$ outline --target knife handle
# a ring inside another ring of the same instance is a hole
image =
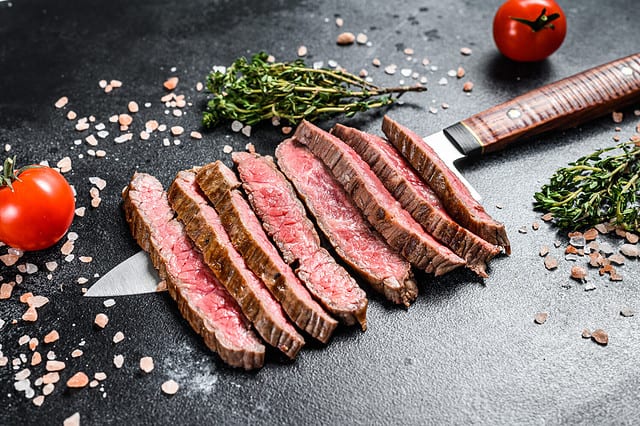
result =
[[[512,143],[547,131],[575,126],[619,108],[625,107],[640,99],[640,52],[627,57],[610,62],[534,90],[472,116],[445,129],[445,134],[464,153],[471,156],[499,150]]]

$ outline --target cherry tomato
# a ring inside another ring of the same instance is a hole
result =
[[[515,61],[528,62],[543,60],[557,50],[564,40],[566,33],[566,18],[564,13],[554,0],[508,0],[497,10],[493,23],[493,37],[498,49],[507,57]]]
[[[13,168],[13,161],[9,159],[5,162],[4,175],[0,175],[0,240],[9,246],[27,251],[39,250],[47,248],[53,245],[63,237],[71,225],[75,210],[75,202],[72,188],[61,174],[51,168],[42,166],[31,166],[14,173]]]

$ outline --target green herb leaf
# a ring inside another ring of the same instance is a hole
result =
[[[207,78],[207,90],[211,93],[203,117],[203,127],[210,128],[225,120],[237,120],[249,126],[276,117],[295,125],[303,119],[313,121],[323,116],[343,113],[350,117],[356,113],[392,104],[399,95],[411,91],[425,91],[426,87],[420,85],[385,88],[376,86],[357,76],[343,71],[323,68],[317,69],[306,66],[303,60],[299,59],[290,63],[269,63],[267,53],[262,52],[252,56],[250,63],[243,57],[236,60],[224,73],[217,71],[210,73]]]
[[[630,142],[625,142],[612,147],[600,149],[571,163],[555,172],[549,183],[543,186],[540,191],[534,194],[536,209],[553,214],[555,222],[559,227],[572,230],[583,229],[599,223],[608,223],[629,231],[640,231],[640,189],[638,185],[640,177],[640,145]]]

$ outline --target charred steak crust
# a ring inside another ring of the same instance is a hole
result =
[[[378,292],[394,303],[407,306],[416,299],[418,291],[410,264],[400,256],[372,229],[360,211],[352,202],[342,187],[322,161],[309,151],[307,147],[291,139],[287,139],[278,145],[275,152],[279,168],[293,184],[310,212],[315,217],[316,222],[339,256]]]
[[[195,250],[185,234],[182,225],[174,219],[161,183],[151,175],[135,172],[128,186],[123,192],[123,206],[126,218],[133,236],[141,247],[148,253],[161,278],[166,282],[170,295],[177,303],[181,313],[195,331],[202,336],[208,348],[218,353],[221,359],[231,366],[249,369],[260,368],[264,363],[265,347],[251,329],[249,324],[237,304],[202,261],[201,255]],[[175,262],[181,258],[184,262]]]
[[[304,144],[325,163],[375,229],[384,237],[391,247],[399,252],[416,267],[439,276],[466,263],[448,248],[439,243],[424,231],[420,226],[400,205],[386,189],[366,163],[359,157],[355,151],[339,139],[304,120],[298,127],[294,136],[296,140]]]
[[[286,178],[277,168],[271,157],[245,152],[235,152],[232,156],[245,193],[254,211],[261,221],[265,230],[277,246],[286,262],[294,268],[297,275],[311,293],[329,313],[347,325],[359,323],[362,329],[366,331],[366,314],[368,303],[366,294],[344,268],[338,264],[325,248],[320,245],[320,239],[301,202],[297,197],[293,188]]]
[[[450,248],[459,256],[465,259],[466,266],[482,277],[488,277],[486,271],[487,263],[501,251],[498,246],[489,243],[456,223],[448,214],[434,192],[415,172],[395,148],[382,138],[361,131],[353,128],[337,124],[331,132],[337,136],[349,145],[366,161],[385,186],[422,227],[436,239]]]
[[[292,360],[304,344],[304,339],[287,320],[280,306],[263,284],[246,266],[241,256],[235,251],[217,214],[201,193],[195,179],[195,171],[180,171],[168,190],[169,202],[177,214],[191,240],[202,253],[205,262],[239,304],[246,317],[251,321],[255,329],[266,342],[280,350]]]
[[[328,342],[338,322],[327,314],[319,304],[315,301],[290,268],[282,259],[264,231],[261,224],[240,192],[236,188],[240,185],[232,171],[219,161],[215,161],[199,169],[196,179],[200,187],[210,200],[219,214],[234,246],[243,256],[247,265],[265,284],[282,306],[284,310],[293,322],[312,336],[324,343]]]
[[[510,254],[510,243],[504,225],[494,220],[473,197],[466,187],[454,173],[445,165],[432,148],[428,146],[420,136],[386,116],[383,120],[382,129],[388,139],[402,154],[426,182],[435,192],[444,205],[448,213],[460,224],[490,243],[503,247],[506,254]]]

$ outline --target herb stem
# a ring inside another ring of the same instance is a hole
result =
[[[212,127],[224,120],[238,120],[245,124],[251,125],[275,117],[286,120],[295,125],[303,119],[312,121],[326,115],[341,113],[351,116],[357,113],[392,104],[398,97],[407,92],[419,92],[427,90],[424,86],[379,87],[357,76],[344,71],[324,68],[318,69],[307,67],[301,59],[293,62],[269,63],[267,53],[260,53],[251,57],[250,62],[245,58],[239,58],[223,72],[217,71],[207,75],[207,89],[211,94],[203,115],[203,123],[205,127]]]

